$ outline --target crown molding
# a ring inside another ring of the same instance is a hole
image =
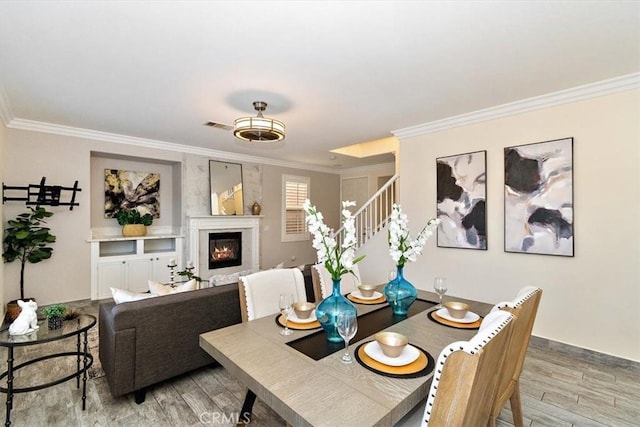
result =
[[[614,78],[551,93],[464,114],[392,131],[391,133],[400,139],[412,137],[448,129],[501,118],[536,110],[597,97],[639,88],[640,84],[640,72],[621,76]]]
[[[340,174],[339,170],[310,164],[285,161],[274,159],[197,147],[163,141],[142,138],[93,130],[60,125],[49,123],[23,119],[13,119],[5,126],[9,128],[54,134],[115,143],[155,149],[173,151],[225,160],[241,162],[265,164],[274,166],[309,170],[326,173]]]
[[[14,116],[4,87],[0,82],[0,118],[6,127],[8,127],[10,122],[14,120]]]

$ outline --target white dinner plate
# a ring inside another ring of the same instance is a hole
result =
[[[366,297],[361,294],[360,290],[357,289],[350,293],[355,297],[355,298],[363,300],[373,300],[381,298],[383,294],[375,290],[371,297]]]
[[[451,316],[446,308],[442,308],[436,311],[436,313],[439,316],[445,319],[453,322],[462,323],[473,323],[477,321],[480,317],[479,315],[473,312],[469,311],[466,313],[465,317],[461,319],[457,319]]]
[[[302,319],[298,318],[294,311],[293,311],[289,317],[289,321],[301,324],[310,323],[311,323],[317,320],[316,315],[316,313],[315,308],[311,313],[309,317],[305,319]]]
[[[418,359],[420,352],[417,348],[409,344],[405,347],[402,353],[397,357],[393,358],[385,355],[379,345],[377,341],[373,341],[365,345],[364,351],[368,356],[377,361],[386,365],[393,366],[403,366],[411,363]]]

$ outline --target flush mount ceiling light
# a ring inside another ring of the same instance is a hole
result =
[[[257,101],[252,103],[258,114],[256,117],[245,117],[239,118],[234,121],[234,135],[238,138],[247,141],[259,141],[276,142],[284,139],[285,135],[285,125],[280,121],[264,117],[262,112],[266,110],[267,103],[262,101]]]

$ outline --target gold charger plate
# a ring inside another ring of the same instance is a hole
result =
[[[289,329],[300,330],[306,330],[320,328],[321,324],[317,320],[312,322],[306,323],[300,323],[289,320],[288,325]],[[285,322],[283,314],[278,314],[276,320],[276,321],[280,326],[285,327]]]
[[[360,304],[368,304],[366,305],[380,304],[386,302],[386,297],[383,295],[380,297],[376,299],[370,299],[366,300],[358,298],[349,293],[346,298],[353,302]]]
[[[418,357],[415,361],[403,366],[392,366],[381,363],[368,356],[364,350],[365,345],[372,341],[369,341],[358,346],[356,350],[356,359],[364,366],[376,372],[388,375],[394,377],[413,377],[425,375],[432,371],[435,364],[432,357],[426,352],[420,348],[415,346],[414,347],[418,349],[420,353]]]
[[[463,329],[478,329],[482,322],[483,318],[481,317],[476,321],[472,323],[465,323],[455,322],[444,318],[438,315],[435,310],[428,313],[428,317],[432,320],[443,325],[456,328]]]

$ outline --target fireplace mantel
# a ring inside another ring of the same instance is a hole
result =
[[[202,231],[213,231],[241,229],[249,232],[250,248],[250,256],[247,261],[253,271],[259,271],[260,233],[260,221],[263,216],[244,215],[246,216],[192,216],[188,218],[188,225],[189,247],[188,257],[192,260],[198,260],[200,252],[200,244],[199,233]],[[200,266],[198,262],[194,262],[194,274],[199,276],[200,270]],[[243,260],[246,258],[243,253]]]

